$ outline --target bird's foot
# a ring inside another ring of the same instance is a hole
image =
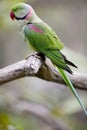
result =
[[[43,59],[41,60],[45,61],[45,55],[41,53],[37,52],[33,52],[32,54],[28,55],[25,59],[27,60],[30,56],[34,56],[39,59]]]

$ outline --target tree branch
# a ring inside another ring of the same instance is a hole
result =
[[[32,55],[28,57],[28,58],[16,63],[1,69],[0,70],[0,85],[4,84],[13,80],[14,80],[27,76],[35,76],[45,80],[54,82],[64,84],[65,86],[65,84],[62,78],[51,62],[47,57],[44,62],[43,59],[34,54],[32,54]],[[87,75],[75,73],[73,75],[69,75],[70,78],[74,86],[75,87],[79,89],[86,90],[87,90]]]

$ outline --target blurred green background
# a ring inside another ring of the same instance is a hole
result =
[[[69,130],[87,130],[87,118],[84,114],[78,103],[70,90],[62,85],[50,82],[44,81],[40,79],[32,77],[27,78],[19,79],[1,86],[0,89],[0,130]],[[0,0],[0,68],[4,67],[24,59],[27,55],[31,53],[31,50],[23,40],[23,39],[20,35],[18,25],[10,19],[9,14],[12,6],[16,3],[20,2],[24,2],[28,3],[32,5],[39,17],[42,19],[52,27],[58,35],[61,40],[65,46],[64,50],[62,51],[67,57],[79,67],[76,71],[87,74],[87,17],[87,0]],[[77,90],[81,98],[87,107],[87,92],[83,91]]]

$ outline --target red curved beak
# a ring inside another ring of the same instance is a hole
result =
[[[11,11],[10,14],[10,18],[13,20],[15,20],[15,15],[13,11]]]

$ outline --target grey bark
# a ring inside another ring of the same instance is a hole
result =
[[[54,82],[63,84],[64,86],[65,84],[62,78],[56,69],[48,58],[45,59],[45,61],[41,60],[43,59],[39,57],[34,54],[33,54],[27,58],[23,60],[8,66],[4,68],[0,69],[0,85],[1,85],[14,80],[25,77],[26,76],[35,76],[45,80]],[[69,74],[70,79],[74,86],[76,88],[84,90],[87,90],[87,75],[74,72],[73,75],[71,75]]]

